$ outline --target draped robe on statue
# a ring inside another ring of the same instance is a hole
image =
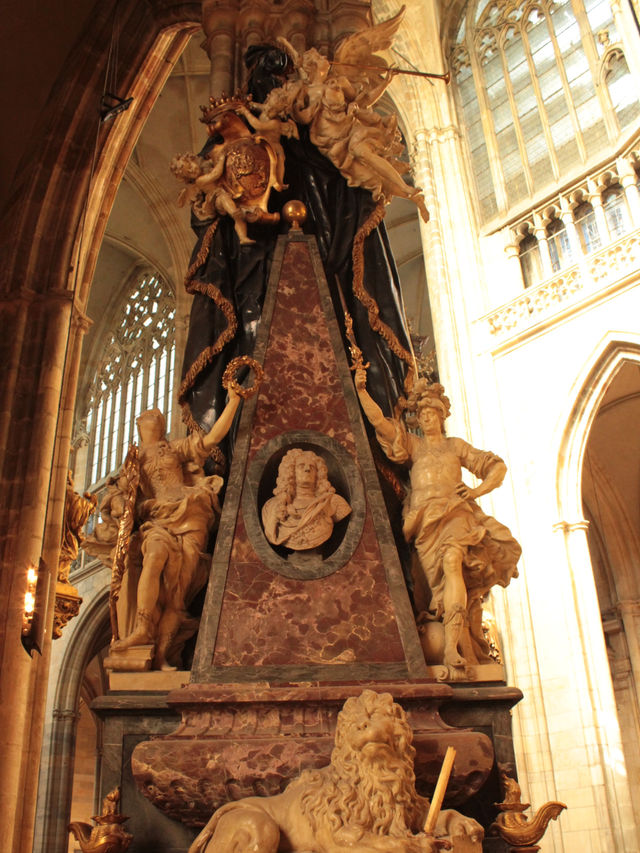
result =
[[[397,398],[402,394],[406,365],[370,325],[367,310],[352,293],[352,254],[354,237],[376,207],[369,191],[348,187],[345,178],[310,142],[308,126],[299,126],[300,140],[281,139],[286,156],[285,182],[290,186],[285,193],[272,193],[269,210],[279,211],[287,200],[298,199],[305,203],[308,213],[304,231],[315,235],[332,298],[340,321],[342,312],[338,281],[346,306],[353,318],[356,337],[366,363],[370,362],[369,375],[372,394],[386,414],[390,414]],[[183,386],[180,399],[187,403],[194,421],[205,430],[209,429],[223,408],[225,393],[220,381],[226,365],[237,355],[252,355],[274,249],[279,231],[286,231],[287,226],[249,225],[249,236],[256,241],[254,245],[239,245],[232,219],[226,215],[220,220],[207,258],[195,274],[196,282],[213,283],[234,308],[239,328],[220,354],[209,360],[205,352],[227,328],[228,318],[207,294],[195,292],[183,367]],[[402,348],[410,349],[398,277],[384,227],[380,224],[364,241],[364,286],[377,303],[381,320],[391,328]],[[199,239],[193,257],[197,257],[209,223],[194,218],[192,225]],[[251,78],[249,90],[256,100],[263,100],[276,77],[261,87]],[[212,138],[204,148],[203,156],[214,143]]]

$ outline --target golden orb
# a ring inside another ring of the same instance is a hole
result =
[[[306,219],[307,215],[307,210],[306,206],[302,201],[296,200],[291,200],[284,205],[282,211],[285,221],[288,222],[292,230],[299,230]]]

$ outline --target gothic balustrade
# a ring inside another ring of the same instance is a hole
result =
[[[640,227],[587,254],[582,254],[577,261],[561,269],[551,277],[526,289],[520,296],[483,317],[491,337],[492,348],[503,345],[513,338],[531,330],[543,323],[558,321],[564,316],[567,310],[576,308],[582,303],[598,295],[604,295],[618,286],[623,286],[636,278],[640,269]]]

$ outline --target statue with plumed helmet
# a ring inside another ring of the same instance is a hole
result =
[[[502,485],[507,469],[503,460],[493,453],[476,449],[461,438],[445,436],[444,423],[450,412],[450,404],[442,385],[419,378],[399,408],[405,410],[405,418],[398,416],[387,418],[366,390],[366,369],[359,366],[355,372],[355,384],[364,413],[374,428],[378,441],[389,460],[410,466],[410,487],[403,507],[403,533],[407,541],[413,543],[418,562],[429,592],[426,609],[418,617],[419,622],[438,621],[444,625],[443,665],[453,673],[463,671],[468,663],[491,663],[490,651],[482,631],[482,601],[495,584],[506,587],[517,572],[521,548],[507,527],[482,511],[475,499]],[[462,467],[481,480],[474,489],[462,482]],[[409,431],[416,426],[420,434]]]

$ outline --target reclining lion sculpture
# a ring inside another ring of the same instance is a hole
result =
[[[330,765],[318,770],[306,770],[280,794],[272,797],[252,797],[226,804],[217,810],[191,846],[189,853],[340,853],[384,851],[388,853],[428,853],[451,846],[451,840],[457,836],[465,836],[465,850],[481,850],[482,826],[452,809],[441,812],[433,835],[422,832],[430,802],[416,793],[412,733],[404,711],[388,693],[380,694],[366,689],[360,697],[348,699],[339,715]]]

